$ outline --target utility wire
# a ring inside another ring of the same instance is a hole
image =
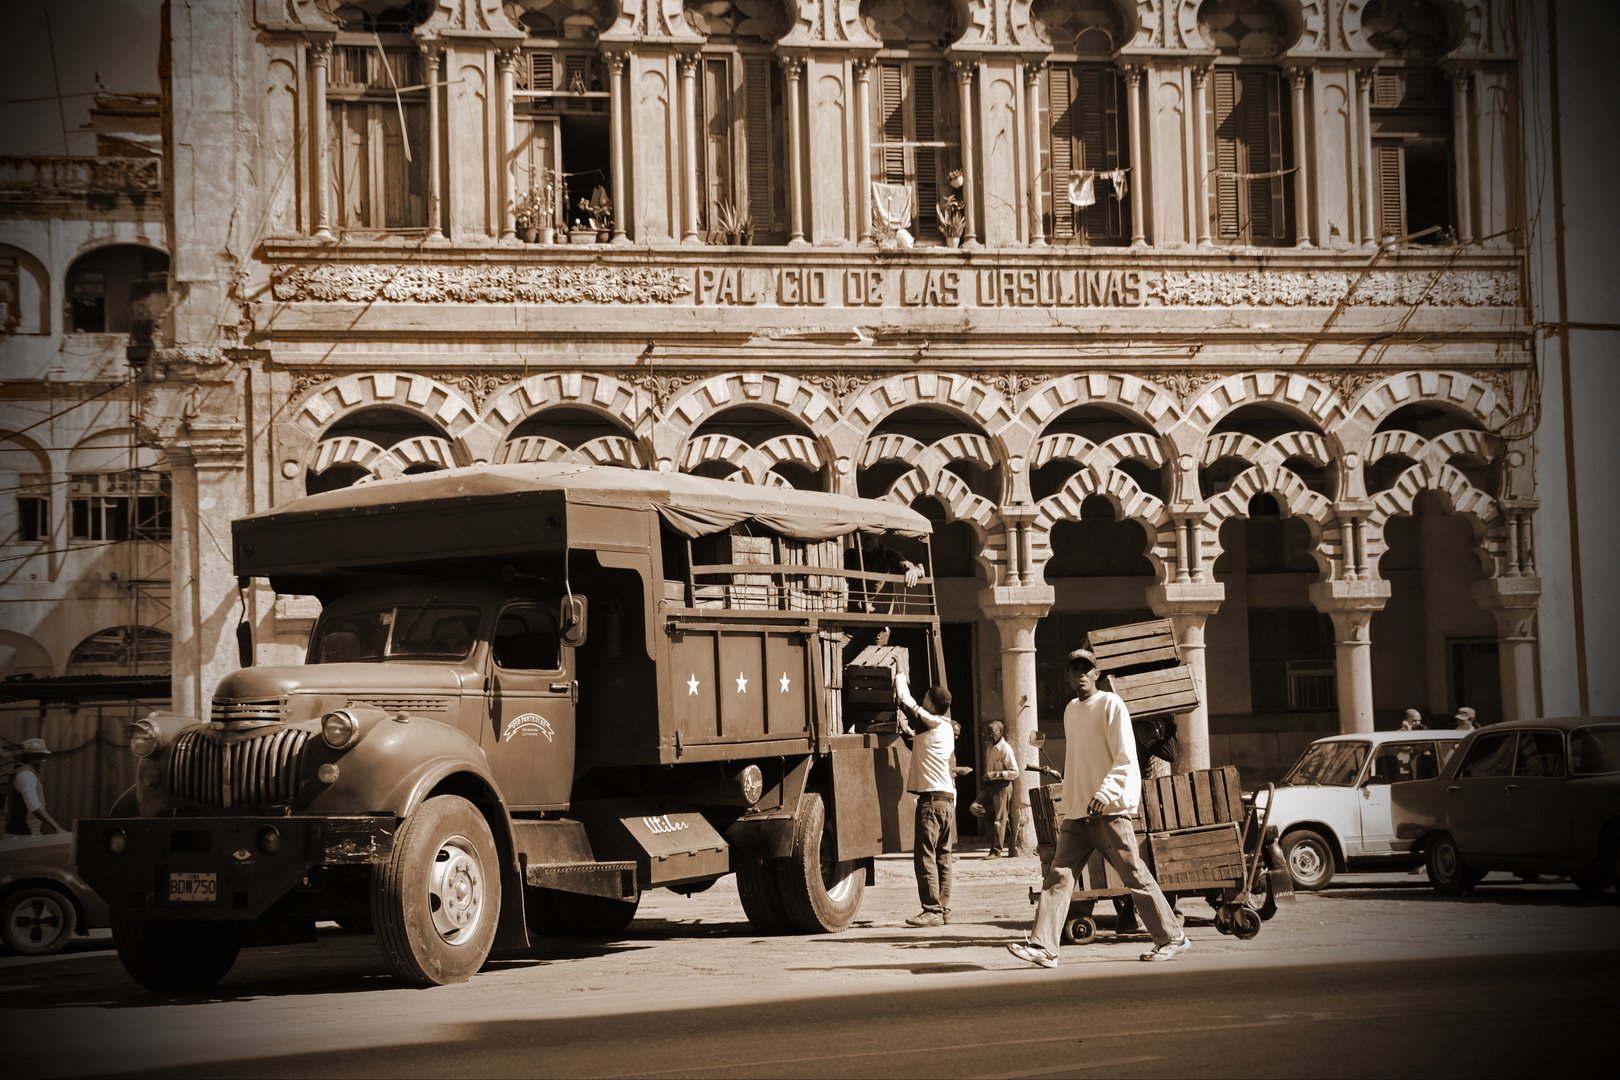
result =
[[[64,155],[72,155],[68,143],[68,130],[65,117],[65,109],[62,103],[62,94],[48,7],[43,0],[40,5],[43,14],[57,103]]]

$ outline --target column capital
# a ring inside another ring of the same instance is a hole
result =
[[[679,74],[684,78],[693,75],[701,58],[700,54],[696,52],[679,52],[676,57]]]
[[[1358,91],[1365,92],[1370,91],[1377,67],[1376,61],[1356,65],[1354,69]]]
[[[604,50],[602,54],[608,66],[611,75],[617,76],[623,73],[631,55],[628,50],[619,49]]]
[[[1148,587],[1147,596],[1150,609],[1156,614],[1165,617],[1188,616],[1199,616],[1206,618],[1220,608],[1225,598],[1225,585],[1219,582],[1194,582],[1188,581],[1156,585]]]
[[[1392,586],[1387,580],[1338,580],[1313,583],[1308,588],[1310,599],[1317,610],[1330,615],[1353,613],[1364,613],[1368,616],[1383,609],[1392,594]]]
[[[503,74],[514,70],[522,54],[522,49],[514,47],[512,48],[496,49],[494,53],[498,71]]]
[[[1542,590],[1539,577],[1531,575],[1494,577],[1477,582],[1471,588],[1472,596],[1481,608],[1493,610],[1520,610],[1534,612],[1539,606],[1539,600]]]
[[[418,49],[427,64],[431,66],[444,54],[445,47],[441,39],[434,38],[418,40]]]
[[[307,47],[308,55],[311,63],[318,67],[328,67],[334,48],[334,42],[330,40],[311,41]]]
[[[1123,58],[1115,61],[1116,68],[1124,77],[1132,90],[1139,86],[1146,69],[1145,65],[1140,58]]]
[[[1022,65],[1026,79],[1032,81],[1038,79],[1048,66],[1048,59],[1044,57],[1028,58],[1023,61]]]
[[[1309,64],[1298,62],[1284,63],[1281,68],[1282,73],[1288,78],[1292,87],[1296,89],[1303,89],[1306,80],[1312,68]]]
[[[797,81],[802,75],[806,59],[803,54],[781,54],[779,58],[779,63],[786,77],[791,81]]]
[[[1463,60],[1450,60],[1442,62],[1438,65],[1454,89],[1466,83],[1473,75],[1477,69],[1477,64],[1471,61]]]
[[[1055,589],[1050,586],[993,586],[979,591],[979,607],[987,617],[997,622],[1025,620],[1035,621],[1048,614],[1055,602]]]
[[[970,82],[978,66],[978,57],[954,57],[947,61],[955,81],[959,84],[966,82]]]
[[[878,64],[877,56],[857,55],[850,58],[851,68],[856,78],[863,81],[868,80],[872,72]]]

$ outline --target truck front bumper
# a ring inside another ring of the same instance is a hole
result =
[[[80,874],[117,914],[139,918],[255,919],[294,887],[306,882],[313,867],[376,863],[389,855],[399,821],[392,814],[325,816],[257,816],[85,819],[75,825],[74,855]]]

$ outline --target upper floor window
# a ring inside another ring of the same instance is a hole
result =
[[[160,314],[164,303],[169,258],[166,253],[136,245],[113,245],[90,252],[77,259],[69,269],[66,284],[66,325],[70,332],[99,333],[129,333],[141,321],[149,322]]]
[[[874,143],[874,179],[882,183],[905,186],[911,191],[911,233],[920,240],[940,240],[943,235],[937,218],[943,183],[948,183],[951,171],[960,167],[959,129],[944,64],[934,60],[881,60],[873,76],[878,90],[872,96],[877,112],[873,119]]]
[[[24,474],[19,477],[19,487],[16,499],[18,516],[17,539],[23,542],[40,542],[50,538],[50,489],[48,477],[37,474]]]
[[[168,541],[171,535],[170,479],[168,474],[140,470],[117,473],[71,473],[69,488],[69,537],[74,540],[112,542],[134,539]]]
[[[1050,121],[1047,131],[1050,168],[1047,194],[1051,209],[1048,231],[1054,240],[1072,239],[1091,244],[1122,244],[1129,241],[1129,202],[1124,197],[1129,180],[1124,171],[1130,164],[1122,134],[1126,120],[1123,114],[1126,98],[1119,73],[1106,65],[1053,65],[1046,71]]]
[[[1375,226],[1379,237],[1404,236],[1435,229],[1415,241],[1435,244],[1450,239],[1456,222],[1450,87],[1440,70],[1430,67],[1379,68],[1374,76],[1371,111]]]
[[[1219,66],[1210,73],[1213,135],[1213,184],[1215,200],[1213,235],[1222,243],[1276,245],[1292,242],[1292,184],[1288,182],[1293,156],[1289,102],[1277,70],[1263,66]]]
[[[427,226],[427,109],[421,53],[413,46],[372,44],[340,44],[333,50],[327,90],[329,104],[328,149],[330,194],[336,227],[347,232],[421,229]]]
[[[698,79],[701,140],[698,162],[701,224],[717,242],[747,238],[758,241],[783,242],[787,234],[784,170],[786,132],[783,78],[779,65],[768,55],[703,55]]]
[[[515,78],[518,133],[514,186],[520,197],[528,191],[544,195],[551,216],[537,220],[537,227],[553,225],[563,227],[592,218],[601,229],[609,227],[613,212],[607,193],[612,190],[611,166],[610,95],[602,58],[592,50],[578,47],[526,49]]]
[[[0,255],[0,334],[9,334],[16,331],[20,322],[20,297],[21,277],[18,259],[12,256]]]

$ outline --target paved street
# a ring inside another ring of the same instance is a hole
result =
[[[104,941],[51,960],[0,960],[0,1017],[12,1075],[494,1076],[837,1076],[1520,1075],[1597,1067],[1620,996],[1620,903],[1559,884],[1526,885],[1493,876],[1469,899],[1442,900],[1420,875],[1357,876],[1281,910],[1255,940],[1243,943],[1215,932],[1202,901],[1186,901],[1195,948],[1168,965],[1139,964],[1145,936],[1068,948],[1053,972],[1020,965],[999,947],[1026,925],[1034,859],[987,861],[973,854],[961,859],[950,927],[913,931],[900,922],[916,908],[907,862],[885,858],[858,925],[842,935],[763,939],[748,928],[729,881],[693,898],[654,892],[625,941],[556,943],[526,960],[495,964],[466,984],[429,990],[403,989],[386,973],[371,939],[325,928],[317,945],[246,951],[232,974],[210,994],[175,996],[146,993],[125,977]]]

